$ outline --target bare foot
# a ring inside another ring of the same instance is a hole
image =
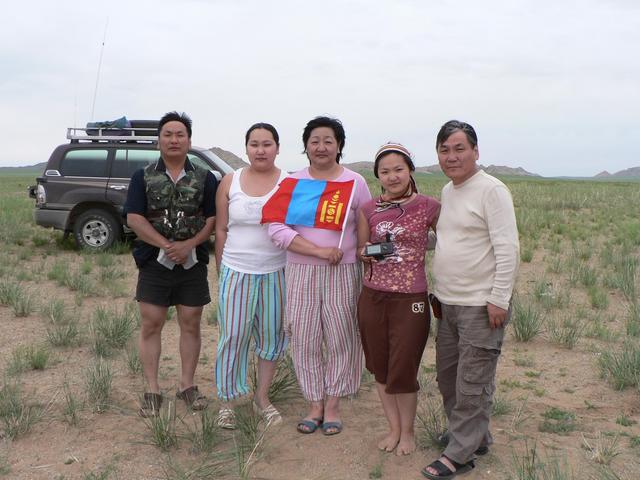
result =
[[[402,434],[399,440],[398,445],[396,451],[396,455],[400,456],[405,455],[409,455],[416,450],[416,446],[414,436],[413,434]]]
[[[391,431],[381,439],[378,443],[378,449],[382,451],[391,452],[395,449],[398,444],[400,435],[392,431]]]

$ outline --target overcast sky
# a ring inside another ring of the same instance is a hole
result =
[[[66,126],[82,126],[92,120],[109,120],[125,115],[130,119],[157,119],[168,110],[183,110],[193,117],[195,146],[219,146],[244,157],[244,132],[258,120],[273,123],[281,134],[280,167],[292,170],[307,165],[300,138],[305,123],[316,115],[327,114],[343,120],[347,135],[344,162],[369,161],[381,143],[390,140],[402,142],[414,153],[417,166],[437,163],[434,145],[437,129],[452,117],[472,124],[478,131],[481,163],[520,167],[545,176],[568,175],[591,176],[605,169],[611,172],[640,165],[640,2],[633,0],[528,1],[524,0],[451,1],[405,0],[244,1],[240,0],[67,1],[23,0],[5,4],[0,21],[0,128],[4,135],[0,166],[27,165],[46,161],[54,146],[65,142]],[[91,114],[101,49],[103,53],[93,118]]]

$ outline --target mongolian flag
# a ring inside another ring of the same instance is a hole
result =
[[[345,182],[325,181],[309,179],[299,179],[287,177],[280,184],[277,191],[268,199],[263,208],[261,224],[274,222],[340,231],[347,216],[354,187],[354,180]]]

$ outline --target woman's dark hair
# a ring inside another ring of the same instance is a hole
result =
[[[312,131],[317,128],[324,127],[330,128],[334,133],[334,135],[338,144],[338,153],[336,158],[336,162],[339,163],[342,156],[342,151],[345,144],[345,131],[341,122],[337,119],[324,116],[319,116],[308,122],[304,129],[302,138],[304,148],[303,153],[307,153],[306,146]]]
[[[275,142],[279,147],[279,135],[275,127],[268,123],[260,122],[252,125],[247,131],[245,135],[245,146],[248,144],[250,135],[253,130],[259,129],[263,129],[267,130],[272,133]]]
[[[443,125],[437,135],[436,144],[436,151],[440,145],[446,141],[452,134],[459,130],[464,132],[472,148],[476,147],[478,143],[477,135],[473,127],[468,123],[455,120],[450,120]]]
[[[192,121],[190,117],[185,113],[180,113],[176,111],[172,111],[165,114],[160,120],[158,124],[158,135],[160,135],[162,129],[165,124],[172,121],[177,121],[182,123],[186,128],[188,134],[188,138],[192,138]]]

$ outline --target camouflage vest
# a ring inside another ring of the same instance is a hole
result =
[[[170,240],[185,240],[193,237],[205,226],[205,219],[202,209],[205,182],[208,172],[196,166],[192,169],[186,170],[186,174],[175,185],[165,171],[156,170],[156,162],[147,166],[144,171],[144,177],[146,188],[147,210],[146,217],[155,229],[166,238]]]

